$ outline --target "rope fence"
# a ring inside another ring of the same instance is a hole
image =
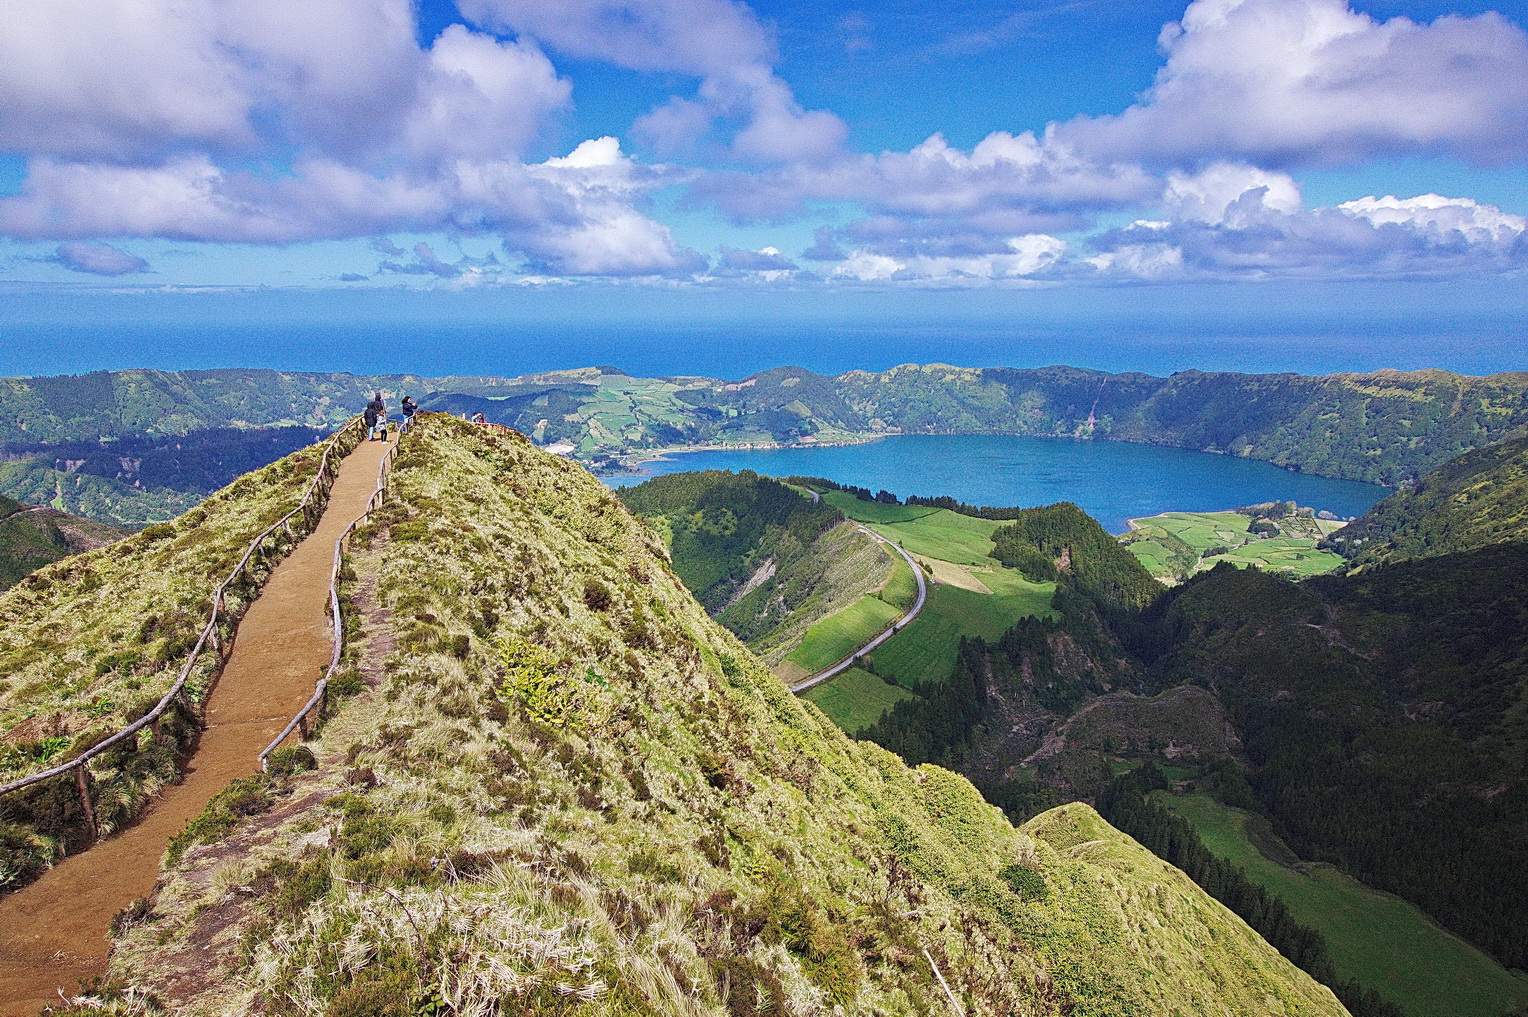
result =
[[[362,424],[358,417],[337,431],[325,447],[317,472],[298,505],[255,537],[229,575],[214,588],[208,620],[173,684],[155,706],[140,718],[86,750],[72,760],[0,786],[0,798],[73,771],[86,823],[92,840],[98,837],[95,809],[90,794],[89,762],[135,735],[146,727],[152,727],[157,735],[159,721],[171,707],[181,703],[188,682],[200,657],[209,648],[218,654],[220,666],[230,646],[237,619],[229,616],[225,606],[228,589],[243,578],[252,559],[265,557],[264,545],[280,530],[289,541],[299,536],[292,523],[300,517],[304,532],[312,532],[322,515],[344,454],[336,452],[351,435],[360,436]],[[230,637],[223,637],[219,631],[220,622],[230,625]]]

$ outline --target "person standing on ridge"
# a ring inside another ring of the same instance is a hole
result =
[[[401,402],[401,407],[402,419],[400,427],[400,435],[406,432],[412,422],[413,417],[419,406],[408,395],[404,395]]]
[[[386,417],[386,405],[379,390],[366,405],[364,413],[364,419],[369,433],[368,440],[385,439]]]

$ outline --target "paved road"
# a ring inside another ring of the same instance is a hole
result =
[[[851,667],[862,657],[871,652],[911,622],[923,609],[927,595],[927,583],[922,569],[903,548],[855,522],[856,527],[876,541],[887,545],[901,555],[911,568],[917,585],[917,596],[911,609],[891,626],[862,647],[830,667],[790,687],[792,693],[799,693],[834,677]],[[818,496],[813,492],[815,502]]]

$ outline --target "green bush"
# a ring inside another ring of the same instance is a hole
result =
[[[280,777],[315,769],[317,765],[316,757],[307,746],[299,745],[279,748],[270,754],[267,760],[266,772],[269,776]]]

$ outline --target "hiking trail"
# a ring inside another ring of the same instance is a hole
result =
[[[331,660],[332,632],[326,611],[335,539],[366,509],[391,442],[362,441],[343,461],[319,524],[276,569],[240,622],[232,651],[206,707],[205,725],[180,782],[164,789],[135,824],[79,853],[66,858],[29,885],[0,898],[0,1017],[34,1017],[43,1006],[61,1003],[60,994],[73,995],[77,981],[105,973],[110,922],[117,911],[153,891],[166,845],[231,781],[257,772],[259,753],[309,699]]]

